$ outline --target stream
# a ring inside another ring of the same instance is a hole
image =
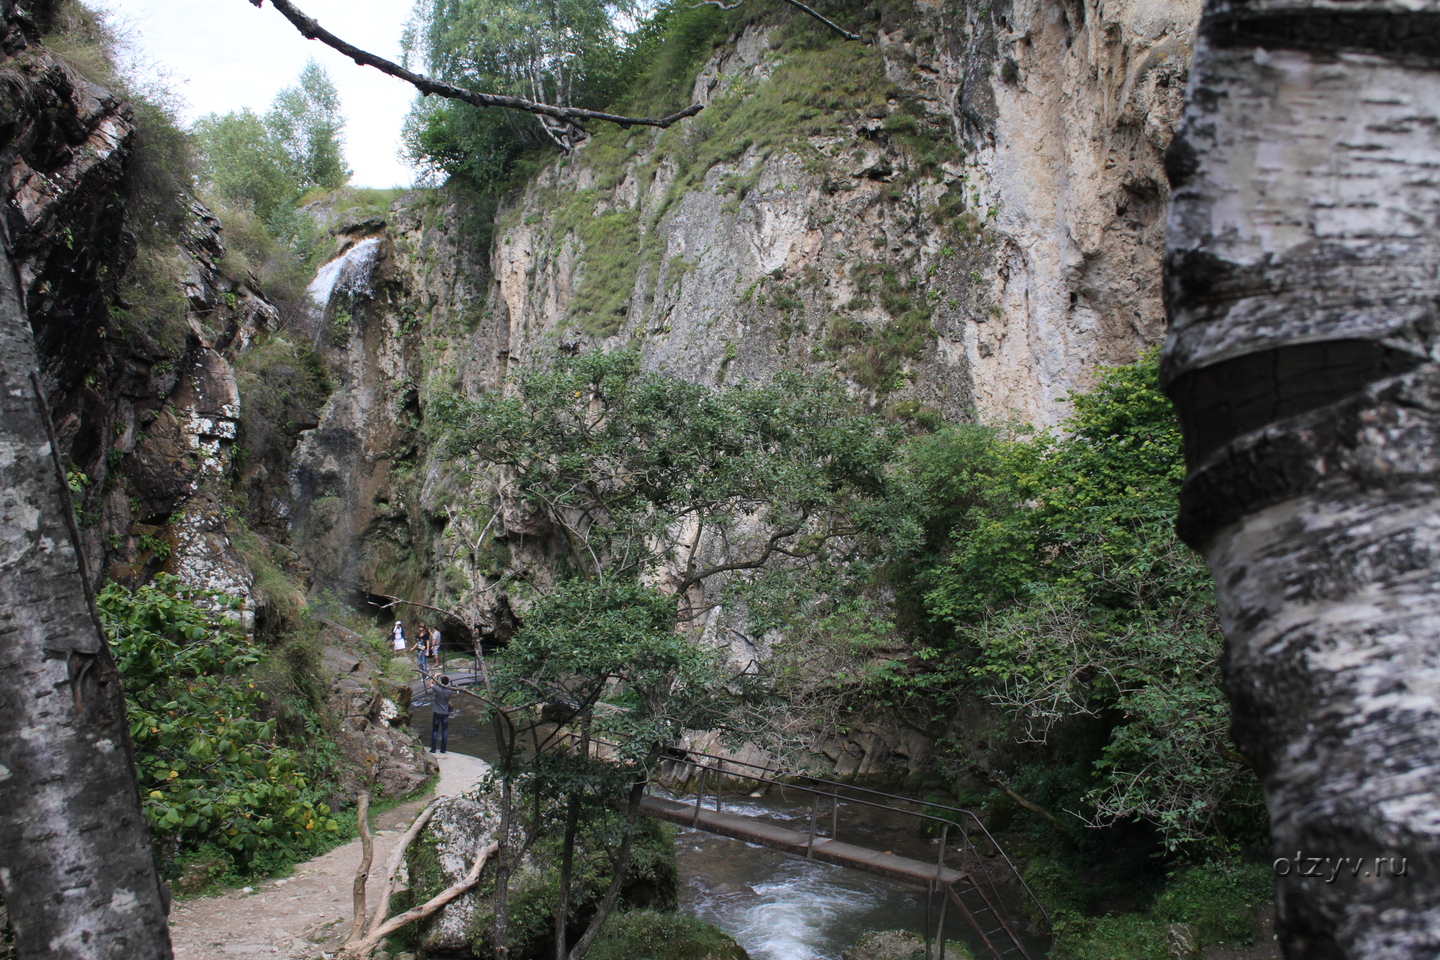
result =
[[[836,960],[868,931],[903,929],[922,936],[927,921],[924,888],[801,858],[701,831],[680,827],[676,839],[676,856],[681,881],[681,911],[709,922],[734,938],[756,960]],[[915,820],[877,809],[843,804],[839,839],[931,862],[939,853],[934,841],[918,835]],[[728,794],[722,801],[724,812],[766,818],[802,832],[808,830],[811,802],[802,792],[776,789],[762,798]],[[489,726],[479,723],[477,707],[456,696],[450,726],[449,750],[494,762],[497,755]],[[947,937],[967,943],[978,957],[984,954],[952,910],[947,922]],[[427,705],[414,709],[413,729],[428,747],[430,711]],[[822,811],[823,831],[828,833],[828,812]]]

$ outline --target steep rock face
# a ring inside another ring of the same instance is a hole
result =
[[[8,269],[13,258],[64,465],[91,577],[139,583],[161,571],[247,601],[240,614],[248,626],[257,612],[251,568],[237,546],[236,449],[242,428],[241,389],[237,380],[252,349],[281,326],[279,313],[249,278],[226,266],[221,224],[205,207],[181,194],[183,170],[158,179],[132,106],[47,49],[40,33],[56,12],[49,3],[0,0],[0,206]],[[405,725],[409,688],[385,682],[378,669],[343,656],[324,658],[335,680],[331,694],[352,779],[367,776],[387,796],[401,796],[423,782],[430,770]],[[271,530],[289,514],[288,503],[261,504],[251,523]],[[340,627],[322,641],[355,645]],[[255,489],[265,489],[253,465],[244,478]],[[84,43],[86,24],[71,28]],[[167,229],[147,233],[158,219]]]
[[[706,112],[669,130],[601,130],[570,157],[551,162],[491,217],[459,190],[414,194],[395,205],[386,224],[358,224],[340,231],[342,250],[373,240],[374,270],[329,302],[325,337],[341,386],[295,457],[296,529],[321,582],[351,596],[395,595],[445,608],[452,637],[505,636],[525,606],[513,583],[542,585],[550,575],[548,537],[497,493],[503,478],[468,474],[441,456],[421,427],[436,392],[494,390],[511,370],[565,353],[634,346],[649,367],[710,384],[768,378],[784,368],[832,371],[875,409],[903,419],[1059,421],[1068,391],[1085,387],[1096,365],[1129,361],[1163,335],[1159,277],[1166,189],[1161,160],[1178,112],[1198,0],[1012,0],[998,3],[918,4],[910,14],[884,13],[872,45],[798,39],[797,27],[753,24],[719,46],[694,81],[693,96]],[[837,765],[859,773],[922,762],[929,744],[888,730],[862,731],[824,746]],[[709,643],[734,634],[744,611],[719,611],[695,629]],[[748,646],[731,651],[740,662],[765,651]]]
[[[494,389],[510,369],[562,353],[636,344],[649,366],[706,383],[766,377],[786,367],[831,369],[891,415],[1056,421],[1097,364],[1128,361],[1162,334],[1158,278],[1165,190],[1160,160],[1176,116],[1197,2],[1016,0],[999,4],[921,5],[907,20],[883,21],[874,44],[800,44],[783,28],[753,25],[720,47],[695,80],[693,96],[707,111],[671,130],[603,130],[568,158],[552,162],[495,218],[487,270],[477,212],[456,191],[411,196],[396,206],[387,225],[359,225],[343,245],[375,240],[374,276],[330,305],[329,339],[343,385],[297,457],[297,502],[318,564],[330,557],[334,582],[396,594],[414,590],[460,602],[472,583],[509,567],[515,558],[494,544],[535,534],[509,514],[492,523],[494,478],[461,477],[424,444],[418,429],[434,391]]]
[[[1055,423],[1064,412],[1064,393],[1085,386],[1095,366],[1133,361],[1140,347],[1157,344],[1163,336],[1164,314],[1159,281],[1168,188],[1161,161],[1181,111],[1193,31],[1202,5],[1196,0],[1018,0],[993,8],[994,75],[987,85],[994,104],[965,109],[965,90],[976,84],[975,23],[955,26],[952,37],[969,28],[972,55],[941,57],[939,87],[956,90],[960,120],[983,138],[972,183],[982,205],[996,210],[995,230],[1004,236],[990,289],[1004,322],[978,326],[969,352],[979,408],[998,416],[1012,409],[1030,422]]]
[[[83,544],[94,578],[104,573],[129,581],[164,568],[199,586],[248,597],[251,575],[230,542],[222,506],[239,408],[230,360],[257,332],[275,327],[277,312],[254,288],[225,278],[216,263],[223,255],[218,223],[203,207],[167,196],[143,197],[133,187],[137,131],[131,106],[37,42],[50,5],[5,4],[3,82],[7,122],[0,132],[0,194],[62,455],[77,502]],[[143,253],[162,265],[160,293],[154,302],[128,302],[126,276],[136,263],[135,207],[145,216],[166,215],[184,224],[161,254]]]

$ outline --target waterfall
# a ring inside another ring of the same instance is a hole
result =
[[[307,291],[319,312],[324,312],[335,295],[351,297],[370,293],[370,283],[379,251],[379,238],[371,237],[356,243],[339,256],[324,264],[317,272]]]

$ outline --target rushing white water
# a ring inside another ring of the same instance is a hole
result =
[[[371,237],[361,241],[322,266],[306,290],[318,309],[324,312],[335,295],[352,296],[369,292],[370,281],[379,252],[379,239]]]
[[[834,866],[788,856],[768,849],[696,831],[682,830],[677,840],[677,860],[683,876],[682,909],[730,933],[754,960],[835,960],[862,935],[870,930],[909,928],[918,932],[924,917],[923,893],[916,889]]]

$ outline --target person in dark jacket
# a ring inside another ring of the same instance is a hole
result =
[[[443,675],[433,689],[432,720],[432,729],[430,749],[431,754],[436,753],[437,738],[440,754],[445,754],[448,740],[448,723],[452,712],[451,701],[453,690],[449,688],[450,678]]]

